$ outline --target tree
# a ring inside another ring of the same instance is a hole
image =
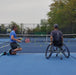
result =
[[[9,25],[10,25],[10,26],[12,30],[12,26],[15,25],[17,26],[17,31],[16,32],[18,35],[21,31],[19,30],[21,30],[18,24],[12,21]]]
[[[48,21],[45,19],[41,19],[41,21],[40,25],[38,24],[36,28],[33,29],[33,33],[38,34],[46,34],[47,33],[47,29]]]
[[[76,28],[75,24],[76,26],[76,0],[54,0],[54,4],[53,2],[50,6],[50,13],[49,11],[47,15],[48,15],[49,28],[50,26],[52,30],[53,26],[53,24],[57,23],[58,25],[59,23],[59,27],[63,32],[64,33],[72,33],[76,32],[76,30],[73,28]]]
[[[4,24],[1,24],[0,29],[1,29],[1,33],[6,33],[6,29]]]
[[[21,32],[23,35],[23,29],[24,31],[23,24],[23,23],[20,24],[21,28]]]

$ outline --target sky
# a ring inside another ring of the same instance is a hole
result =
[[[13,21],[17,23],[40,23],[40,20],[43,19],[47,19],[47,14],[49,11],[49,6],[52,2],[52,0],[0,0],[0,23],[11,23],[9,22]]]

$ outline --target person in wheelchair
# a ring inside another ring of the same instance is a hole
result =
[[[56,55],[57,57],[59,53],[61,57],[60,58],[62,61],[63,57],[62,59],[62,54],[67,58],[69,58],[70,54],[70,52],[68,48],[63,42],[63,34],[59,29],[58,24],[54,24],[54,29],[51,33],[50,37],[51,43],[47,46],[45,54],[45,56],[48,60],[52,55],[52,53],[56,53]]]
[[[54,24],[54,30],[52,31],[50,36],[51,44],[52,45],[60,47],[63,45],[63,33],[59,30],[58,25],[59,24]]]

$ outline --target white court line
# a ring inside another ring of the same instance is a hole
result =
[[[2,42],[4,41],[0,41],[3,43],[0,43],[1,44],[8,43],[10,41]]]
[[[8,44],[9,45],[1,46],[0,49],[6,47],[10,45]]]
[[[46,54],[44,53],[16,53],[19,54]]]

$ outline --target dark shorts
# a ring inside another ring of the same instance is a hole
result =
[[[13,49],[20,48],[20,45],[18,43],[14,42],[10,43],[11,48]]]
[[[53,41],[53,45],[56,46],[60,47],[61,45],[62,47],[63,43],[62,41]]]

